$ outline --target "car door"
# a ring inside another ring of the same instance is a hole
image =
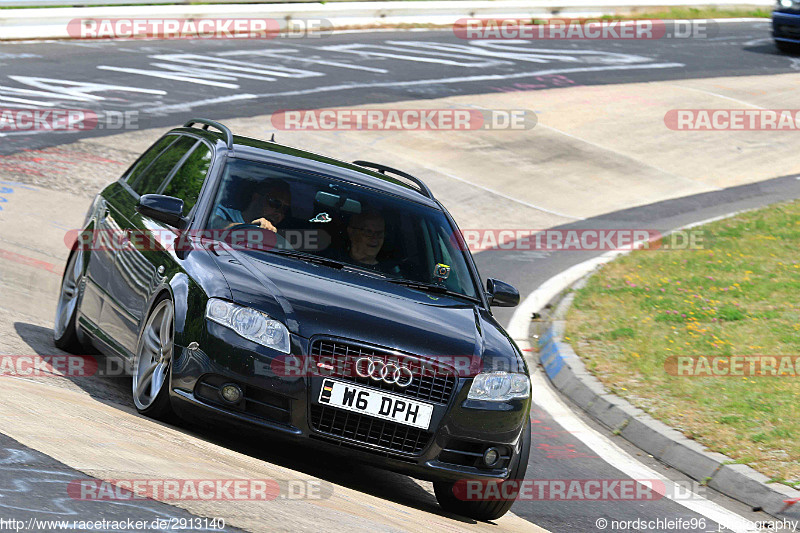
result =
[[[155,159],[169,146],[179,138],[175,135],[167,135],[157,141],[126,171],[118,181],[105,188],[100,194],[94,212],[96,216],[93,236],[87,251],[88,261],[85,291],[81,306],[81,313],[84,319],[88,319],[94,326],[101,326],[102,308],[112,285],[114,264],[120,228],[118,222],[118,210],[114,208],[114,198],[137,181]]]
[[[129,358],[135,349],[146,302],[152,290],[156,273],[151,250],[154,240],[148,228],[137,222],[141,217],[135,209],[141,195],[158,193],[169,177],[198,141],[190,136],[178,135],[175,141],[169,144],[129,186],[112,197],[108,203],[109,213],[109,224],[113,223],[121,238],[114,256],[113,274],[101,314],[100,325],[109,337],[113,347]]]

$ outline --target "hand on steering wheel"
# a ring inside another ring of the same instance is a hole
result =
[[[258,224],[246,223],[232,223],[224,229],[228,230],[232,230],[253,229],[260,229],[260,226]]]
[[[260,218],[252,221],[251,223],[263,229],[269,230],[273,232],[277,233],[277,229],[268,219],[264,218]]]

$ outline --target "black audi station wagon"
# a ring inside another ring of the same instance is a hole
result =
[[[132,400],[140,413],[159,419],[176,414],[199,420],[220,419],[259,428],[335,453],[433,482],[437,498],[445,510],[483,520],[501,517],[511,506],[517,493],[503,491],[503,499],[466,500],[455,489],[464,479],[501,484],[524,477],[529,457],[531,388],[528,370],[519,349],[491,314],[491,306],[516,306],[520,296],[511,285],[489,278],[484,289],[477,268],[453,219],[420,179],[383,165],[361,161],[348,163],[275,143],[236,136],[223,124],[195,118],[161,137],[116,181],[96,196],[67,262],[53,330],[57,346],[75,352],[91,344],[104,353],[124,359],[133,377]]]

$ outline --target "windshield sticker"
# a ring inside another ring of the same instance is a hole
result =
[[[332,221],[332,219],[329,215],[329,214],[325,212],[317,214],[314,218],[313,218],[308,221],[310,222],[315,223],[328,223]]]

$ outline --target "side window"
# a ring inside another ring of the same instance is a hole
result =
[[[206,144],[201,142],[185,160],[166,186],[162,194],[182,199],[184,203],[184,213],[188,214],[197,201],[202,187],[212,162],[212,151]]]
[[[162,151],[179,138],[175,135],[167,135],[158,141],[150,148],[143,155],[136,163],[129,172],[126,180],[129,185],[133,185],[135,182]]]
[[[163,182],[182,158],[198,141],[189,137],[182,137],[173,144],[159,156],[155,160],[142,174],[139,179],[131,184],[132,188],[140,195],[157,193]]]

